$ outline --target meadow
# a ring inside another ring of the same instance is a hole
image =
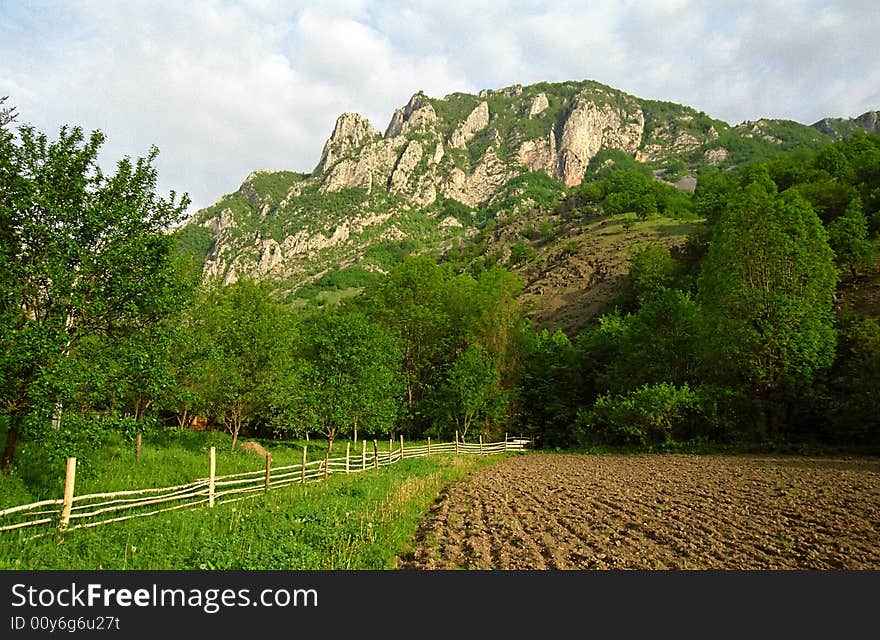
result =
[[[321,570],[338,569],[394,569],[398,557],[407,553],[419,524],[444,486],[479,467],[501,460],[509,454],[494,456],[439,455],[403,460],[390,466],[350,475],[333,475],[321,482],[287,486],[237,502],[168,513],[59,534],[50,527],[0,533],[0,569],[125,569],[134,570],[167,569]],[[206,477],[209,447],[216,446],[218,474],[258,470],[263,459],[250,452],[229,449],[229,437],[221,432],[166,432],[154,438],[145,438],[140,458],[136,460],[134,446],[121,438],[109,442],[86,461],[77,477],[77,494],[169,485]],[[0,508],[62,495],[64,464],[42,459],[37,450],[21,452],[26,463],[0,482]],[[279,466],[301,461],[302,446],[308,444],[309,460],[324,459],[327,441],[260,441]],[[344,442],[334,443],[334,455],[346,446]],[[379,452],[389,450],[386,439]]]

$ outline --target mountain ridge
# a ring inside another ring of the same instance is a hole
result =
[[[601,152],[604,164],[613,163],[606,155],[619,153],[671,183],[705,166],[729,168],[776,152],[801,148],[816,149],[854,131],[878,126],[877,111],[850,120],[825,118],[810,126],[788,120],[762,119],[731,125],[686,105],[640,98],[596,82],[587,80],[485,89],[474,95],[460,92],[433,99],[420,90],[394,112],[383,133],[358,113],[341,113],[312,173],[257,170],[248,175],[238,190],[195,213],[185,226],[204,256],[203,279],[228,284],[243,277],[274,282],[282,295],[294,298],[298,289],[335,271],[357,265],[367,272],[385,272],[401,251],[432,251],[439,254],[476,238],[489,216],[503,225],[537,206],[532,189],[569,190],[579,186]]]

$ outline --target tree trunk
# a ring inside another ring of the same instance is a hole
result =
[[[20,430],[19,424],[22,417],[15,414],[9,415],[9,427],[4,448],[2,459],[0,462],[0,472],[6,475],[10,472],[13,464]]]

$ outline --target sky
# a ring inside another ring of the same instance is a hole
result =
[[[384,132],[394,110],[420,89],[432,97],[543,81],[596,80],[640,97],[682,103],[733,124],[765,117],[792,119],[809,125],[823,117],[853,117],[880,108],[880,66],[877,61],[880,14],[874,1],[595,0],[588,2],[414,0],[410,2],[237,0],[90,0],[50,1],[0,0],[0,94],[19,110],[19,119],[54,137],[62,124],[105,132],[100,163],[109,171],[121,157],[142,157],[157,146],[158,193],[189,193],[192,213],[231,192],[255,169],[312,171],[340,113],[359,112]]]

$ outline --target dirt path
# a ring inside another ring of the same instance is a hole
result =
[[[535,454],[513,458],[480,470],[445,490],[415,538],[414,552],[399,560],[398,567],[409,569],[880,569],[880,458],[806,458],[758,456],[700,456],[678,455],[598,456]]]

